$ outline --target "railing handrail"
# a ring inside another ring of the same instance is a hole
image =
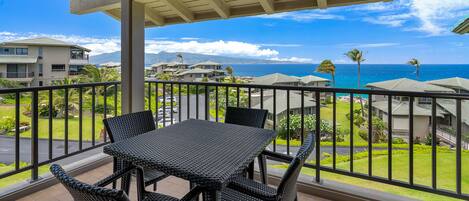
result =
[[[209,82],[195,82],[177,81],[155,80],[146,80],[145,82],[149,83],[176,84],[188,85],[211,86],[248,88],[263,89],[269,89],[297,91],[310,91],[314,92],[318,91],[320,92],[351,93],[356,94],[379,95],[404,96],[423,97],[437,98],[456,99],[460,99],[469,100],[469,94],[448,93],[438,92],[414,92],[410,91],[388,90],[364,89],[339,88],[327,87],[321,87],[299,86],[277,85],[246,84],[231,83]]]
[[[119,84],[121,83],[117,81],[113,82],[106,82],[86,83],[79,83],[71,85],[63,85],[43,86],[26,87],[22,88],[12,88],[0,89],[0,94],[12,93],[21,92],[29,92],[37,90],[39,91],[48,90],[67,89],[65,88],[71,89],[69,88],[75,89],[87,87],[100,86],[105,86]]]

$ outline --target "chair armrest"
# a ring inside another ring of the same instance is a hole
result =
[[[268,159],[280,162],[290,163],[293,159],[293,157],[289,156],[288,156],[284,154],[279,153],[266,150],[265,150],[260,154],[267,156]]]
[[[194,188],[181,199],[181,201],[189,201],[196,200],[203,191],[203,188],[199,186],[195,186]]]
[[[115,173],[101,180],[94,184],[96,186],[103,187],[108,185],[120,178],[124,176],[129,173],[137,167],[134,166],[130,166],[128,167],[118,171]]]

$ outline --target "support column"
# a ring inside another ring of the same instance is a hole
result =
[[[121,60],[122,72],[121,70],[122,87],[121,104],[122,113],[125,114],[144,110],[144,57],[145,37],[144,33],[145,29],[144,4],[136,2],[135,0],[121,0],[121,7]]]

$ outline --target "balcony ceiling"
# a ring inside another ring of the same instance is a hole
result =
[[[239,17],[278,13],[292,11],[310,9],[324,9],[333,7],[388,1],[392,0],[134,0],[136,1],[145,4],[145,9],[146,27],[164,26],[173,24],[188,23],[211,20],[224,19]],[[121,17],[120,4],[120,0],[70,0],[71,12],[75,14],[83,14],[95,12],[103,12],[119,21]]]

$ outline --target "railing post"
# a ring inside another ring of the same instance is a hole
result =
[[[31,123],[32,128],[31,133],[32,138],[31,139],[31,161],[32,165],[31,174],[31,181],[35,181],[38,180],[38,172],[39,167],[38,162],[39,164],[38,151],[38,103],[38,90],[34,90],[32,94],[32,104],[31,108],[32,112],[32,116],[31,120],[32,124]]]

